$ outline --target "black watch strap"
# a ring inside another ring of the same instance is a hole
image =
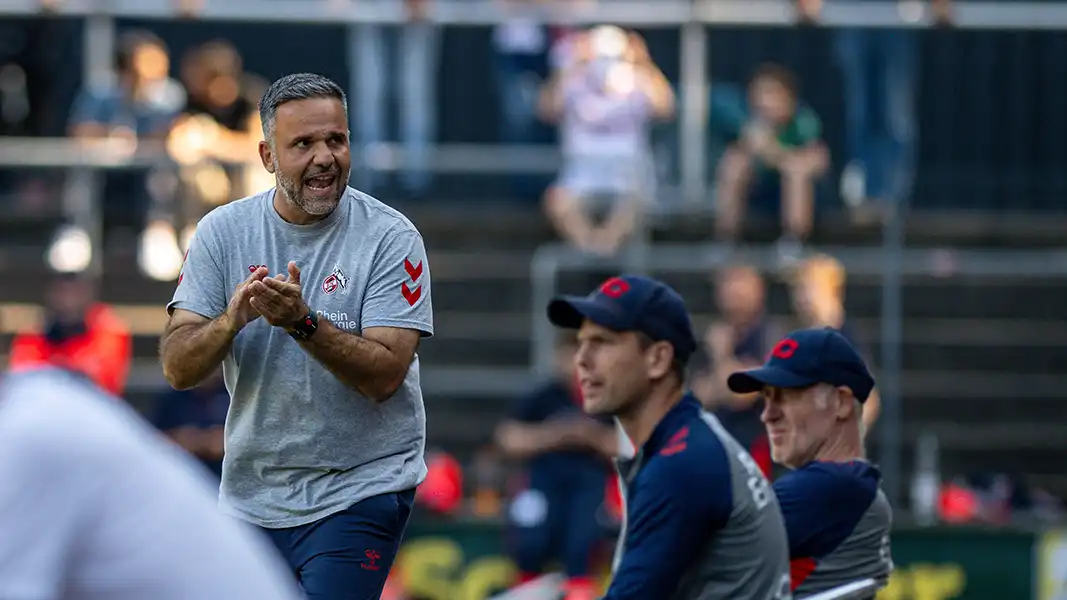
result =
[[[317,331],[318,323],[318,315],[312,310],[300,320],[292,326],[288,332],[290,336],[299,341],[303,341],[308,339]]]

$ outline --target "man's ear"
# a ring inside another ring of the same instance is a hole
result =
[[[646,351],[646,362],[650,378],[655,379],[660,379],[667,376],[671,372],[674,358],[674,354],[673,347],[667,342],[660,341],[652,344]]]
[[[855,398],[852,392],[848,387],[842,386],[838,386],[834,388],[835,416],[840,420],[847,420],[855,410]]]
[[[265,141],[260,141],[258,147],[262,165],[268,173],[274,174],[274,161],[273,152],[269,144]]]

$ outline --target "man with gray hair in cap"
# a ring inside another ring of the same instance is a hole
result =
[[[675,600],[787,600],[791,598],[786,533],[773,490],[748,452],[724,430],[715,417],[703,411],[698,400],[685,391],[685,365],[697,346],[683,299],[662,282],[639,275],[611,278],[586,297],[563,296],[552,301],[547,310],[550,321],[557,326],[577,330],[579,346],[575,358],[584,409],[589,414],[614,416],[636,450],[636,456],[616,461],[627,514],[615,557],[614,576],[604,600],[661,598]]]
[[[793,470],[776,481],[774,486],[789,536],[792,587],[797,598],[803,598],[867,578],[884,587],[893,568],[890,550],[891,508],[880,486],[881,472],[864,459],[861,407],[874,389],[874,380],[862,358],[840,332],[831,328],[796,330],[777,343],[762,367],[733,373],[728,379],[728,387],[735,393],[763,392],[766,402],[761,418],[767,429],[773,460]],[[873,599],[877,590],[872,589],[868,597]]]

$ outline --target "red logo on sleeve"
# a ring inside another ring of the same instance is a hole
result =
[[[677,454],[683,451],[687,448],[687,438],[690,431],[688,425],[674,434],[668,441],[659,453],[661,456],[669,456]]]
[[[419,281],[423,272],[423,261],[420,260],[417,264],[413,264],[409,259],[405,259],[404,264],[404,268],[410,280],[410,286],[408,281],[403,282],[401,288],[401,292],[404,298],[410,306],[414,306],[417,301],[421,298],[421,291],[422,285]]]

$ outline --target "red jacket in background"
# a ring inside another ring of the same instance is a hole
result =
[[[116,395],[121,395],[124,390],[132,357],[132,335],[127,327],[106,304],[93,304],[86,313],[86,333],[55,344],[50,342],[43,333],[20,333],[13,340],[10,352],[9,369],[15,372],[47,365],[55,365],[81,372],[89,377],[98,385]]]

